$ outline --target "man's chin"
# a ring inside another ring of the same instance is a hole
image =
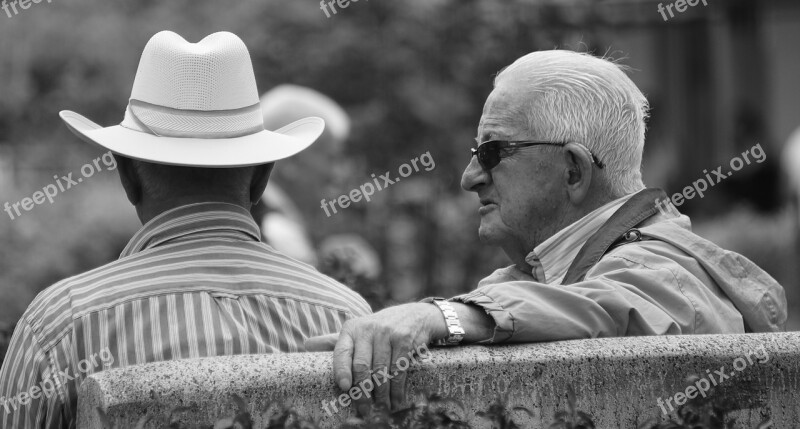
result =
[[[497,228],[489,225],[483,225],[483,222],[479,228],[478,232],[479,238],[483,243],[491,245],[495,245],[501,243],[502,234]]]

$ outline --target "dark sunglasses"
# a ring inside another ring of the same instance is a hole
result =
[[[504,150],[509,149],[520,148],[541,145],[562,146],[567,143],[534,141],[515,141],[493,140],[481,144],[476,148],[471,148],[472,156],[477,156],[479,163],[484,170],[489,171],[499,164],[502,157],[501,154]],[[604,165],[592,152],[587,149],[592,159],[593,163],[602,169]]]

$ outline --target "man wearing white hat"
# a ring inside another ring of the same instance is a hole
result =
[[[238,354],[303,351],[306,337],[337,332],[346,320],[371,313],[368,303],[348,288],[260,242],[260,231],[248,211],[262,196],[275,161],[297,154],[314,142],[323,131],[324,121],[314,117],[302,119],[273,132],[265,130],[249,53],[240,39],[231,33],[214,33],[194,45],[172,32],[160,32],[151,39],[143,52],[123,123],[105,129],[76,113],[65,111],[60,116],[78,137],[112,151],[117,159],[122,184],[144,227],[134,235],[118,261],[58,283],[38,295],[17,324],[0,376],[0,427],[75,427],[78,384],[89,374],[106,369],[164,360]]]

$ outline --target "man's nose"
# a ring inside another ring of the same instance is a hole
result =
[[[461,186],[465,191],[477,192],[482,187],[488,184],[491,180],[491,175],[482,168],[478,162],[477,157],[473,156],[462,175]]]

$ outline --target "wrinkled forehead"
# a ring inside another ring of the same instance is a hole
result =
[[[529,97],[518,85],[508,84],[497,85],[489,95],[483,109],[482,115],[479,123],[477,139],[479,143],[494,139],[512,139],[525,134],[529,131],[526,110],[531,107]]]

